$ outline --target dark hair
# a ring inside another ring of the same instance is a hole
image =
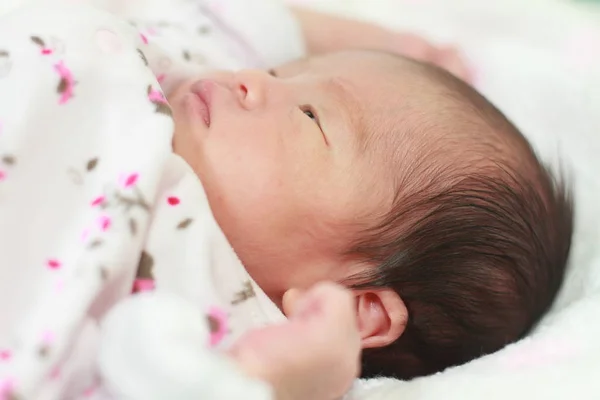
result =
[[[451,182],[435,190],[428,186],[408,197],[399,195],[394,207],[381,222],[353,246],[349,253],[372,266],[347,282],[352,288],[391,288],[399,294],[408,309],[408,321],[404,332],[399,339],[387,347],[365,350],[363,356],[363,377],[387,376],[405,379],[431,374],[496,351],[524,336],[550,307],[562,283],[570,249],[573,226],[573,210],[570,192],[562,179],[556,179],[549,170],[541,164],[525,140],[500,112],[472,89],[441,72],[432,69],[428,73],[452,90],[458,87],[463,93],[459,97],[477,111],[478,118],[485,118],[490,127],[504,130],[501,135],[512,135],[521,148],[517,151],[525,161],[516,163],[494,160],[489,170],[461,169],[452,177]]]

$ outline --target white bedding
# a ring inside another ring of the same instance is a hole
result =
[[[567,2],[551,0],[510,0],[494,2],[471,0],[303,0],[317,8],[351,16],[358,16],[400,29],[411,29],[437,41],[455,41],[461,44],[477,72],[477,87],[511,117],[544,157],[557,165],[558,156],[572,174],[576,198],[576,235],[567,280],[553,309],[530,337],[496,354],[437,375],[408,382],[383,381],[370,383],[354,394],[350,399],[453,400],[487,399],[600,399],[600,253],[599,224],[600,180],[596,175],[600,168],[600,15],[578,9]]]

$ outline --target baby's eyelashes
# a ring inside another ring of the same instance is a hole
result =
[[[278,76],[275,70],[274,69],[270,69],[266,72],[268,72],[268,74],[274,77],[277,77]]]
[[[321,128],[318,117],[312,106],[308,105],[302,105],[304,106],[300,106],[300,110],[308,117],[314,121],[319,127],[321,130]]]
[[[318,123],[318,122],[313,112],[309,109],[302,109],[303,113],[314,121]]]
[[[327,145],[329,145],[329,143],[325,134],[322,128],[317,114],[314,110],[312,106],[308,105],[304,105],[300,107],[300,109],[305,115],[315,122],[315,123],[321,132],[324,140]]]

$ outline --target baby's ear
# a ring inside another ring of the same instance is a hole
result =
[[[391,289],[372,289],[374,290],[359,291],[355,291],[357,318],[363,348],[373,348],[386,346],[397,340],[404,333],[408,318],[408,311],[403,301],[397,293]]]

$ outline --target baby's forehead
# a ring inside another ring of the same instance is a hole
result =
[[[353,80],[357,79],[363,83],[369,74],[371,80],[380,77],[382,74],[386,78],[399,78],[404,75],[410,75],[420,72],[414,66],[412,61],[400,56],[378,51],[364,50],[352,50],[313,56],[309,56],[293,60],[277,67],[279,71],[283,72],[287,75],[294,75],[301,72],[309,72],[326,77],[342,77],[348,80]],[[395,75],[390,77],[389,74]]]
[[[298,65],[311,70],[324,80],[338,83],[344,86],[362,106],[363,112],[387,119],[394,119],[398,117],[398,113],[407,109],[409,105],[419,103],[419,108],[423,108],[426,95],[435,90],[435,85],[428,81],[418,65],[402,57],[379,52],[367,51],[353,51],[302,60]]]
[[[364,138],[364,147],[385,164],[393,163],[401,169],[408,168],[408,164],[431,164],[440,168],[449,163],[457,163],[456,157],[468,158],[468,153],[472,153],[474,157],[480,157],[491,147],[497,148],[503,140],[513,141],[508,137],[498,132],[496,120],[501,120],[502,116],[489,102],[468,85],[442,70],[399,57],[377,52],[351,52],[335,56],[318,58],[313,62],[315,67],[343,81],[357,103],[356,109]],[[346,70],[337,69],[341,65],[350,65]]]

